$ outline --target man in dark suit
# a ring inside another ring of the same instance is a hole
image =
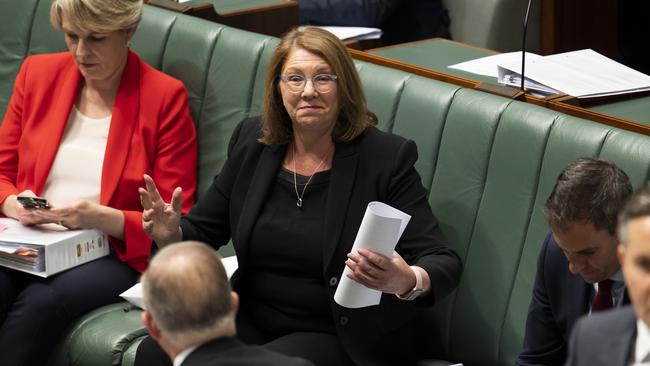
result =
[[[610,162],[583,157],[571,163],[560,175],[553,190],[544,207],[544,213],[551,229],[541,249],[532,296],[527,318],[523,349],[516,361],[516,365],[559,365],[565,363],[568,338],[573,325],[580,316],[608,308],[620,306],[628,301],[621,271],[616,255],[617,240],[615,236],[617,214],[633,190],[626,174]]]
[[[649,365],[650,359],[650,185],[647,185],[630,199],[619,216],[619,241],[618,254],[633,306],[628,306],[589,317],[584,317],[577,322],[571,336],[567,366],[611,366],[637,364]]]
[[[309,361],[276,353],[259,346],[248,346],[235,339],[235,317],[239,302],[237,294],[231,291],[227,276],[216,251],[204,244],[197,242],[185,242],[166,247],[156,254],[142,278],[143,293],[146,310],[142,315],[143,321],[150,334],[173,360],[175,366],[226,365],[239,365],[314,366]]]

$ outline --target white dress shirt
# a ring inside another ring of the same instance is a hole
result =
[[[632,361],[631,365],[650,365],[650,330],[646,324],[642,320],[638,319],[637,322],[637,333],[635,346],[634,351],[634,357]]]
[[[85,199],[99,204],[102,171],[105,152],[110,124],[111,116],[99,119],[87,117],[79,112],[75,106],[71,111],[67,125],[58,150],[41,195],[55,206],[63,206],[80,199]]]
[[[182,364],[185,360],[199,345],[195,345],[185,349],[178,353],[173,362],[173,366],[181,366]]]

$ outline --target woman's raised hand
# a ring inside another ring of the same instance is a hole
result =
[[[142,223],[144,231],[161,247],[168,244],[182,240],[182,232],[180,227],[180,223],[182,203],[182,190],[179,186],[173,191],[171,203],[167,203],[163,201],[155,184],[152,178],[145,174],[144,177],[146,188],[139,188],[140,199],[143,207]]]

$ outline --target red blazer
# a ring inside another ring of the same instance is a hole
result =
[[[183,188],[183,211],[187,212],[194,203],[197,153],[195,128],[190,115],[184,86],[181,82],[148,66],[134,52],[130,52],[114,104],[102,171],[100,194],[100,204],[122,210],[125,220],[125,242],[113,239],[111,243],[119,258],[138,271],[146,269],[152,241],[142,229],[138,187],[144,187],[143,173],[151,175],[156,182],[164,199],[169,201],[173,189],[179,186]],[[25,60],[16,79],[13,93],[0,129],[0,205],[10,195],[29,189],[40,195],[53,163],[70,113],[80,91],[82,77],[73,59],[69,53],[30,56]]]

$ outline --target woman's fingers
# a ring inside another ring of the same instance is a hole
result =
[[[161,200],[161,197],[157,188],[154,181],[153,180],[149,175],[145,174],[144,177],[145,184],[151,200],[153,202],[160,200]]]
[[[154,213],[153,209],[144,209],[143,212],[142,217],[143,221],[151,221],[153,217]]]
[[[141,204],[144,209],[151,209],[153,205],[148,191],[144,188],[139,188],[138,191],[140,196],[140,200]]]
[[[182,204],[182,189],[178,186],[173,192],[172,197],[172,201],[171,206],[173,210],[173,212],[179,215],[181,214]]]

